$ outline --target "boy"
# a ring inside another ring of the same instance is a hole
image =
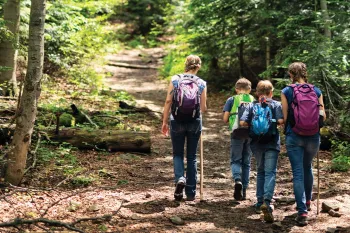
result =
[[[231,166],[232,176],[235,183],[234,186],[234,196],[233,194],[235,200],[246,200],[246,190],[248,186],[249,182],[251,153],[250,144],[250,139],[247,137],[239,137],[233,130],[231,133],[231,143],[230,150],[231,162]],[[251,90],[251,82],[245,78],[240,78],[235,85],[235,90],[237,95],[232,97],[228,98],[223,109],[224,114],[223,116],[223,120],[226,124],[230,119],[230,130],[232,127],[232,118],[239,117],[240,103],[235,103],[235,99],[243,100],[245,98],[247,102],[252,102],[255,98],[249,94]]]
[[[250,126],[250,135],[252,139],[251,144],[251,150],[252,150],[256,160],[257,170],[257,185],[256,190],[257,202],[255,205],[256,212],[259,213],[263,212],[265,222],[273,222],[274,220],[270,203],[274,193],[276,177],[278,155],[280,150],[280,139],[276,124],[283,124],[283,117],[281,103],[274,100],[272,100],[273,92],[273,86],[271,82],[264,79],[257,84],[256,95],[260,101],[255,101],[247,106],[240,120],[240,126]],[[259,133],[261,129],[265,129],[265,133]]]

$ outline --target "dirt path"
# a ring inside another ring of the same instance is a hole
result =
[[[350,218],[349,177],[339,180],[339,174],[330,174],[327,169],[321,171],[321,202],[328,198],[335,200],[340,204],[343,215],[341,218],[333,218],[323,213],[316,218],[316,200],[312,205],[310,226],[302,228],[296,227],[294,221],[295,206],[293,202],[292,180],[290,164],[283,150],[281,154],[277,178],[276,199],[280,198],[291,199],[291,203],[275,202],[275,218],[278,223],[272,225],[263,223],[260,215],[254,213],[252,206],[255,201],[255,160],[252,160],[251,182],[248,194],[248,200],[240,202],[233,201],[233,184],[229,164],[229,136],[226,125],[221,121],[221,109],[227,97],[221,94],[209,94],[208,112],[204,115],[204,150],[205,154],[204,169],[205,202],[183,202],[179,205],[173,202],[173,180],[171,146],[169,138],[165,138],[159,134],[161,122],[159,118],[152,129],[153,153],[151,157],[142,159],[138,165],[143,168],[152,167],[148,172],[135,171],[141,179],[138,184],[133,185],[132,197],[122,212],[131,215],[137,213],[137,220],[127,220],[126,226],[120,231],[165,232],[324,232],[329,227],[343,226],[350,232]],[[120,68],[114,68],[114,76],[109,81],[112,88],[129,92],[135,96],[138,104],[146,106],[157,111],[162,111],[167,83],[157,79],[157,74],[155,70],[143,70]],[[120,61],[146,65],[145,60],[153,64],[161,64],[159,59],[162,55],[162,49],[149,49],[141,52],[137,50],[126,51],[111,58]],[[185,221],[185,226],[176,226],[170,222],[169,218],[176,215]],[[329,153],[321,153],[321,166],[327,168],[327,164],[330,158]],[[226,178],[216,178],[215,173],[222,173]]]
[[[152,142],[152,155],[132,153],[111,153],[92,151],[77,152],[77,162],[81,170],[78,174],[80,181],[93,180],[85,186],[81,182],[79,188],[72,187],[72,174],[63,174],[56,170],[64,168],[54,165],[59,161],[52,161],[47,165],[37,167],[24,177],[23,186],[37,188],[1,190],[0,197],[0,222],[7,222],[17,218],[30,219],[45,218],[70,223],[82,218],[94,218],[108,214],[114,215],[109,221],[85,221],[75,225],[86,233],[107,232],[251,232],[279,233],[284,232],[325,232],[328,227],[343,227],[342,232],[350,232],[350,173],[333,173],[329,171],[331,155],[325,152],[320,153],[321,161],[321,202],[328,200],[336,201],[342,214],[341,218],[332,218],[326,213],[321,213],[316,219],[316,201],[312,202],[311,220],[309,225],[302,228],[295,226],[294,220],[295,206],[293,199],[291,167],[283,149],[280,155],[275,193],[276,199],[274,206],[275,224],[267,224],[262,221],[260,215],[255,213],[252,207],[255,201],[255,162],[252,158],[252,172],[246,201],[237,202],[233,200],[233,184],[229,164],[229,134],[226,126],[221,120],[221,111],[227,95],[215,93],[208,93],[208,111],[204,116],[204,194],[205,202],[201,202],[197,199],[193,202],[173,202],[174,187],[171,144],[170,139],[160,135],[161,113],[163,107],[167,82],[159,80],[155,69],[135,69],[107,66],[107,70],[114,74],[105,84],[116,90],[124,90],[134,95],[138,106],[145,106],[153,110],[156,114],[130,114],[130,123],[151,132]],[[110,60],[132,64],[158,66],[165,52],[160,48],[141,50],[126,50],[118,54],[107,56]],[[45,232],[41,228],[32,225],[18,228],[0,228],[0,232],[37,232]],[[185,221],[185,225],[175,225],[169,219],[175,215]],[[51,232],[62,232],[62,228],[51,228]],[[67,154],[62,154],[63,158],[68,159]],[[217,172],[222,178],[216,177]]]

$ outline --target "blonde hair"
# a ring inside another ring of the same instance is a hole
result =
[[[263,81],[259,81],[258,85],[257,83],[256,94],[258,97],[263,95],[268,96],[272,91],[273,93],[273,88],[274,90],[272,83],[268,80],[261,80]]]
[[[295,62],[291,64],[290,64],[288,68],[288,72],[292,75],[292,82],[295,83],[302,79],[306,82],[308,82],[307,75],[308,75],[307,72],[306,64],[305,64],[301,62]]]
[[[240,78],[236,83],[235,85],[235,89],[240,90],[247,90],[245,91],[251,90],[251,83],[248,79],[244,78]]]
[[[185,67],[185,72],[187,72],[191,70],[194,70],[200,67],[201,63],[201,59],[198,56],[194,55],[190,55],[186,58]]]

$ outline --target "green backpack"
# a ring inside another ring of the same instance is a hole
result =
[[[254,101],[254,97],[252,95],[248,94],[239,94],[235,96],[233,96],[233,98],[234,102],[230,112],[229,121],[229,129],[232,134],[233,137],[239,139],[245,139],[249,137],[249,128],[247,127],[240,127],[240,119],[244,112],[246,106],[250,103]]]

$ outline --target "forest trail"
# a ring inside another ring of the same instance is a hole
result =
[[[64,174],[56,169],[65,169],[56,161],[51,161],[48,165],[36,167],[24,177],[23,183],[27,188],[11,189],[10,194],[5,193],[0,196],[0,220],[7,223],[17,217],[25,219],[44,218],[68,223],[84,218],[95,218],[110,214],[114,216],[107,222],[100,219],[84,221],[75,226],[87,233],[108,232],[206,232],[223,233],[227,232],[278,233],[325,232],[328,227],[342,227],[342,232],[350,232],[350,173],[331,173],[329,169],[332,155],[328,152],[320,152],[321,169],[321,181],[320,204],[326,200],[334,201],[340,208],[341,218],[334,218],[323,212],[316,218],[316,199],[311,203],[310,224],[304,228],[297,227],[294,221],[295,206],[293,197],[291,168],[283,146],[279,157],[276,189],[275,190],[274,208],[275,224],[263,223],[261,215],[254,213],[256,175],[254,158],[252,159],[250,184],[247,194],[247,200],[238,202],[233,200],[233,182],[231,177],[229,151],[230,139],[226,124],[222,123],[222,108],[229,95],[221,93],[208,92],[208,110],[204,115],[203,125],[204,145],[204,202],[199,202],[199,183],[197,187],[197,199],[192,202],[173,202],[174,186],[171,139],[160,134],[161,116],[168,82],[163,80],[158,80],[157,69],[132,69],[123,67],[107,66],[104,68],[113,75],[106,79],[105,85],[115,90],[123,90],[135,96],[137,106],[152,109],[152,113],[130,113],[126,120],[132,125],[151,132],[152,154],[97,151],[76,151],[77,161],[80,171],[73,174]],[[118,54],[107,55],[110,62],[119,62],[138,65],[160,66],[165,51],[161,48],[123,50]],[[184,225],[176,225],[169,220],[176,216],[184,220]],[[0,228],[0,233],[15,232],[16,228]],[[44,232],[32,224],[27,232]],[[74,183],[74,177],[80,177],[80,181],[92,181],[84,183]],[[316,191],[317,183],[315,178],[314,191]],[[69,151],[61,156],[69,156]]]
[[[255,214],[252,206],[255,202],[255,183],[256,175],[254,157],[252,160],[250,185],[247,196],[247,200],[239,202],[233,200],[233,184],[231,176],[229,154],[230,140],[227,125],[222,122],[222,108],[228,96],[216,93],[208,93],[208,112],[204,114],[203,124],[204,128],[204,196],[205,202],[199,202],[199,184],[197,191],[197,199],[193,202],[181,202],[179,205],[173,201],[173,181],[172,152],[170,140],[160,134],[161,121],[160,117],[151,127],[153,151],[151,157],[144,157],[138,162],[140,167],[147,168],[151,167],[147,173],[137,170],[135,176],[144,177],[134,187],[136,192],[131,193],[132,197],[122,210],[123,214],[134,216],[138,220],[128,220],[126,226],[120,230],[124,232],[134,231],[149,232],[324,232],[329,227],[344,226],[343,232],[350,231],[350,210],[345,208],[350,205],[349,190],[349,177],[340,180],[339,174],[331,174],[327,169],[327,163],[331,158],[330,153],[320,153],[321,161],[321,202],[328,198],[334,200],[343,207],[340,212],[344,215],[340,218],[333,218],[323,213],[316,217],[316,198],[312,204],[312,210],[309,214],[310,218],[310,224],[303,228],[296,227],[294,221],[295,208],[290,163],[283,149],[279,158],[279,163],[275,193],[274,212],[276,223],[272,224],[263,223],[259,214]],[[167,83],[158,79],[157,71],[153,69],[145,70],[113,67],[113,77],[108,80],[110,87],[117,90],[125,90],[135,96],[137,104],[161,112],[165,99]],[[116,55],[108,56],[109,59],[132,64],[145,65],[159,65],[164,54],[161,48],[142,50],[128,50]],[[185,226],[175,226],[169,219],[176,215],[185,221]],[[198,177],[199,173],[199,155],[198,157]],[[316,180],[315,178],[314,193],[316,190]],[[313,170],[316,176],[316,169]]]

